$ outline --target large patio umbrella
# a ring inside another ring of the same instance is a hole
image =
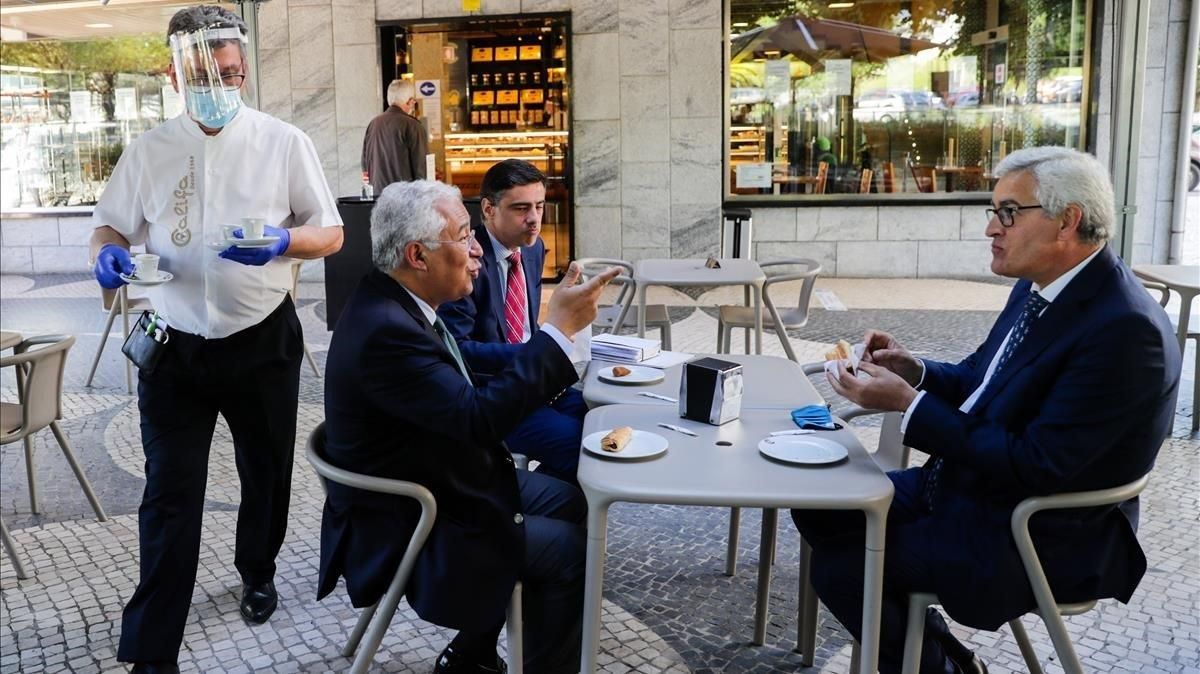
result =
[[[789,54],[811,64],[818,64],[823,58],[853,58],[870,62],[881,62],[885,59],[914,53],[943,45],[922,39],[905,37],[881,28],[842,21],[796,15],[782,19],[775,25],[746,32],[734,39],[731,47],[732,61],[736,62],[741,57],[751,57],[756,53],[774,50]]]

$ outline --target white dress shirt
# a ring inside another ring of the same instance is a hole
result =
[[[292,285],[290,258],[277,258],[263,266],[250,266],[221,258],[205,244],[222,240],[222,224],[238,224],[243,217],[263,217],[268,225],[283,228],[307,224],[325,227],[343,225],[312,141],[298,128],[245,106],[217,135],[208,137],[186,113],[167,121],[133,141],[124,151],[93,213],[95,226],[111,226],[134,245],[145,244],[146,251],[160,256],[160,269],[174,275],[173,281],[148,288],[153,305],[173,328],[207,338],[222,338],[258,324],[281,304]]]
[[[501,294],[502,299],[506,299],[508,276],[511,265],[507,258],[515,251],[505,248],[488,230],[488,236],[491,242],[498,264],[500,286],[503,290]],[[523,317],[522,336],[522,342],[528,342],[532,335],[530,323],[530,307],[527,306]],[[526,291],[526,301],[528,305],[528,279],[525,277]],[[522,267],[527,262],[522,258]]]
[[[562,351],[566,355],[570,358],[573,350],[573,343],[557,327],[551,324],[542,325],[541,331],[551,336]],[[438,317],[435,310],[426,302],[402,284],[399,286],[406,291],[413,299],[430,325],[434,325]]]
[[[1057,297],[1085,266],[1089,263],[1104,249],[1102,245],[1089,256],[1043,288],[1034,283],[1032,289],[1038,292],[1047,303],[1046,307],[1038,314],[1039,318]],[[981,383],[963,403],[959,409],[965,413],[970,412],[986,388],[996,370],[1000,357],[1003,353],[1012,333],[1011,327],[1009,332],[996,351]],[[927,391],[920,391],[906,410],[901,425],[901,433],[906,432],[907,426],[912,413]],[[923,384],[925,374],[924,365],[922,359],[917,359],[922,368],[921,376],[916,388]]]

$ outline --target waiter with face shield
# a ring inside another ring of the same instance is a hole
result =
[[[196,577],[210,445],[218,413],[225,418],[232,435],[242,495],[237,521],[235,563],[243,584],[240,610],[246,622],[264,623],[276,608],[275,559],[284,539],[290,494],[303,337],[289,293],[293,260],[322,258],[341,249],[342,224],[312,141],[297,128],[244,105],[240,95],[247,73],[245,23],[235,14],[213,5],[181,9],[170,21],[167,40],[173,54],[168,72],[187,109],[127,146],[95,210],[91,247],[98,283],[110,289],[132,282],[159,281],[147,290],[157,313],[154,329],[163,351],[156,364],[139,368],[138,399],[147,480],[139,512],[140,582],[124,611],[118,660],[135,663],[134,672],[174,671]],[[132,243],[159,257],[159,278],[138,279],[128,251]]]

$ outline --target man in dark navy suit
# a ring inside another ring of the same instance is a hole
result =
[[[485,377],[504,368],[521,346],[537,333],[545,246],[539,237],[546,194],[546,176],[531,163],[511,158],[493,165],[485,174],[480,190],[483,225],[474,231],[483,251],[482,268],[471,294],[440,306],[438,312],[457,341],[469,367]],[[539,471],[575,484],[583,419],[588,409],[579,390],[569,388],[560,392],[552,401],[520,422],[505,440],[511,450],[539,461]]]
[[[904,444],[932,455],[924,466],[891,473],[895,494],[888,521],[880,663],[882,673],[900,672],[908,594],[934,592],[952,619],[988,631],[1036,607],[1009,528],[1014,505],[1031,496],[1123,486],[1149,472],[1172,423],[1182,360],[1166,315],[1106,243],[1114,222],[1114,196],[1106,170],[1093,156],[1065,148],[1042,147],[1012,153],[995,170],[999,178],[987,216],[994,274],[1019,279],[984,344],[959,364],[916,359],[887,333],[867,331],[862,371],[870,377],[856,378],[842,367],[829,380],[838,393],[866,408],[904,411]],[[1136,539],[1137,500],[1120,505],[1039,514],[1031,524],[1032,536],[1056,599],[1064,603],[1112,597],[1127,602],[1146,570],[1146,559]],[[830,610],[857,638],[861,623],[863,523],[843,513],[795,511],[792,518],[813,548],[813,585]],[[983,662],[952,636],[937,610],[927,612],[921,673],[987,672]]]
[[[615,268],[576,287],[580,269],[574,264],[549,304],[547,323],[484,383],[479,382],[436,312],[437,307],[471,293],[483,256],[457,189],[431,181],[397,182],[384,189],[372,212],[371,235],[375,270],[362,280],[339,319],[329,350],[326,385],[327,459],[336,466],[368,474],[417,482],[429,489],[437,499],[437,517],[405,590],[410,604],[422,619],[460,631],[435,663],[435,674],[504,671],[494,648],[515,581],[523,581],[526,668],[532,672],[575,672],[580,658],[586,503],[578,489],[554,478],[517,469],[501,441],[521,421],[578,379],[569,357],[571,336],[592,322],[601,288],[619,272]],[[377,602],[394,574],[420,513],[412,501],[330,484],[323,514],[319,597],[330,593],[341,575],[355,607]]]

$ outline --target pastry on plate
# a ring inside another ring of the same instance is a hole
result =
[[[615,453],[622,451],[628,444],[632,438],[633,428],[626,426],[614,429],[602,438],[600,442],[601,449],[608,452]]]

